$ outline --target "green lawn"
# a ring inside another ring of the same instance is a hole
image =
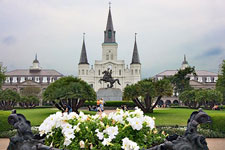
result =
[[[37,108],[35,109],[17,109],[17,113],[19,113],[23,114],[26,118],[27,120],[31,121],[31,125],[34,126],[39,126],[44,120],[46,118],[51,114],[55,113],[60,110],[53,108]],[[0,132],[3,131],[11,129],[8,123],[8,117],[11,113],[11,111],[4,111],[0,110]],[[97,112],[82,111],[86,114],[94,114]]]
[[[175,126],[173,125],[186,126],[187,124],[187,120],[188,120],[190,116],[193,111],[198,111],[194,109],[178,108],[162,108],[158,109],[155,109],[153,114],[145,114],[151,116],[157,118],[155,119],[156,125],[157,126]],[[225,118],[225,111],[209,110],[204,110],[209,116],[212,115],[217,115],[224,116]]]
[[[172,126],[177,125],[182,126],[186,126],[187,121],[193,111],[195,111],[194,109],[176,108],[164,108],[160,109],[156,109],[153,114],[147,114],[147,115],[155,117],[156,126]],[[17,109],[17,113],[19,113],[24,114],[27,119],[31,121],[32,126],[37,126],[41,124],[45,118],[54,113],[58,111],[56,108],[38,108],[34,109]],[[10,128],[7,121],[8,117],[11,113],[11,111],[4,111],[0,110],[0,132],[3,131],[10,129]],[[208,113],[208,115],[211,115],[216,116],[214,115],[224,116],[225,118],[225,111],[205,110],[206,113]],[[95,114],[96,112],[83,111],[85,112],[83,113]]]

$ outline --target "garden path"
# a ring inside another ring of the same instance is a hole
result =
[[[209,150],[224,150],[225,148],[225,138],[207,138],[206,140],[208,144]],[[5,138],[0,138],[0,150],[6,150],[9,143],[9,139]]]

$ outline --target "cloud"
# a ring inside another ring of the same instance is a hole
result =
[[[216,47],[218,48],[213,48],[207,51],[203,54],[201,55],[204,57],[217,56],[222,54],[225,50],[221,48]]]
[[[2,39],[2,43],[6,45],[12,45],[16,42],[16,38],[15,37],[10,35],[10,36],[5,37]]]

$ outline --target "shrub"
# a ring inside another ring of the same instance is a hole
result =
[[[201,125],[202,128],[206,129],[210,129],[216,131],[221,132],[225,134],[225,115],[223,114],[214,114],[210,115],[210,116],[212,120],[212,123],[209,123]]]
[[[67,113],[62,114],[61,112],[51,115],[43,122],[39,128],[40,134],[47,134],[47,137],[45,141],[47,145],[51,145],[56,148],[65,149],[91,149],[95,150],[100,149],[104,150],[113,149],[137,149],[148,148],[159,144],[163,142],[166,136],[160,132],[155,129],[155,125],[154,120],[150,117],[144,116],[142,111],[139,108],[131,112],[120,110],[118,108],[117,112],[108,114],[107,116],[104,112],[101,116],[97,115],[93,116],[88,115],[84,115],[81,111],[79,115],[73,112],[68,115]]]
[[[106,107],[116,107],[120,108],[122,104],[123,105],[126,105],[128,107],[136,107],[135,103],[130,101],[105,101],[107,102],[103,105]],[[88,101],[86,102],[85,102],[84,106],[88,107],[86,106],[90,105],[96,105],[96,102],[91,101],[93,102]]]

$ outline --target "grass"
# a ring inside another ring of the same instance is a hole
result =
[[[31,121],[31,125],[34,126],[39,126],[44,120],[46,118],[51,114],[55,113],[60,110],[54,108],[38,108],[34,109],[17,109],[17,113],[23,114],[25,116],[27,120]],[[8,123],[8,117],[11,113],[11,111],[4,111],[0,110],[0,132],[12,129]],[[82,111],[86,114],[90,114],[92,115],[96,114],[96,112],[84,111]]]
[[[154,109],[154,113],[146,114],[147,115],[152,116],[150,117],[155,117],[156,126],[177,126],[175,125],[182,126],[186,126],[187,124],[187,122],[190,116],[193,111],[197,111],[197,109],[193,109],[177,108],[160,108],[155,110]],[[204,110],[209,116],[212,115],[221,115],[225,117],[225,111],[209,110]]]

